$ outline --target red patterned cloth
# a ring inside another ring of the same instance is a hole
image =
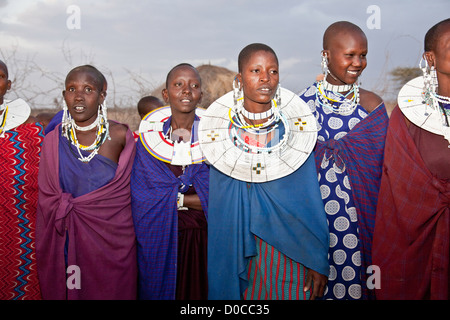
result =
[[[4,137],[0,139],[0,166],[1,170],[0,179],[0,300],[32,300],[41,298],[36,268],[35,249],[35,224],[38,190],[37,178],[38,174],[39,156],[43,139],[43,128],[39,123],[34,124],[23,124],[5,133]]]
[[[450,201],[450,181],[436,178],[429,170],[425,164],[409,132],[403,115],[397,106],[392,113],[386,141],[383,173],[376,216],[376,220],[372,251],[373,255],[372,263],[380,268],[381,289],[376,290],[377,299],[389,300],[394,299],[448,299],[449,283]]]

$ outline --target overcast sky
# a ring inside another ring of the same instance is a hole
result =
[[[125,95],[131,84],[126,80],[130,73],[141,76],[154,88],[162,84],[169,69],[180,62],[187,62],[197,66],[209,63],[237,71],[237,57],[240,50],[249,43],[258,42],[266,43],[274,49],[280,61],[281,85],[296,92],[311,84],[317,74],[321,72],[320,59],[323,32],[333,22],[343,20],[353,22],[362,28],[369,40],[368,65],[361,78],[362,87],[387,95],[387,73],[397,66],[415,67],[419,62],[423,49],[423,38],[427,30],[437,22],[450,17],[450,0],[304,0],[127,0],[0,0],[0,48],[4,58],[15,49],[19,57],[27,57],[49,72],[62,77],[74,66],[87,63],[91,63],[113,76],[117,92]],[[49,104],[56,97],[49,96]]]

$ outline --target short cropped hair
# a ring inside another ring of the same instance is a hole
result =
[[[449,25],[450,21],[450,17],[436,24],[428,30],[425,36],[424,41],[424,50],[425,52],[429,51],[433,51],[436,47],[437,41],[442,34],[445,25]]]
[[[101,91],[106,91],[107,89],[107,81],[104,75],[95,67],[91,65],[82,65],[74,68],[68,73],[66,78],[66,80],[70,73],[71,73],[75,71],[83,70],[87,69],[91,71],[95,74],[97,79],[99,83],[99,88],[97,88]]]
[[[365,36],[365,34],[362,29],[358,26],[348,21],[337,21],[329,26],[325,31],[323,37],[323,49],[328,50],[331,40],[337,37],[339,33],[340,32],[344,31],[349,32],[357,32]]]
[[[200,74],[199,74],[197,69],[192,65],[188,63],[180,63],[172,68],[168,73],[166,79],[166,88],[167,90],[168,83],[171,76],[174,70],[180,67],[185,66],[190,67],[196,71],[199,76],[200,82],[201,84],[201,79]]]
[[[249,59],[252,54],[259,51],[263,51],[272,53],[275,57],[278,64],[278,59],[276,54],[272,48],[267,45],[260,43],[252,43],[243,48],[239,54],[238,59],[238,71],[241,72],[245,63],[247,63]]]

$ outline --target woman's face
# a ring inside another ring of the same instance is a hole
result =
[[[175,69],[169,77],[167,85],[167,88],[163,89],[162,94],[165,102],[170,104],[172,112],[189,113],[194,112],[200,102],[202,97],[201,82],[198,72],[189,66],[180,66]]]
[[[3,103],[4,96],[11,86],[11,82],[12,81],[8,80],[8,75],[6,70],[0,63],[0,103]]]
[[[103,103],[105,98],[105,93],[99,89],[100,84],[98,78],[91,71],[82,69],[70,72],[66,79],[65,85],[66,87],[63,92],[63,96],[66,102],[70,114],[77,124],[82,126],[86,126],[94,122],[97,116],[99,105]]]
[[[426,57],[430,66],[434,66],[437,72],[438,77],[440,78],[443,76],[450,77],[450,25],[446,29],[437,40],[434,50],[431,51],[431,56],[429,52],[424,54]]]
[[[255,51],[243,65],[241,72],[237,75],[243,89],[244,99],[244,104],[245,108],[253,112],[261,112],[261,105],[270,105],[273,98],[275,96],[279,81],[279,75],[278,62],[276,57],[273,53],[266,51]]]
[[[336,35],[336,38],[331,41],[328,50],[324,50],[328,57],[328,68],[330,72],[336,79],[329,75],[326,77],[327,82],[337,85],[350,84],[355,83],[367,65],[366,57],[368,50],[366,37],[362,34],[358,32],[343,32]]]

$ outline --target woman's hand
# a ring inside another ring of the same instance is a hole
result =
[[[307,274],[306,283],[304,290],[305,292],[309,290],[312,286],[312,291],[310,296],[310,300],[315,300],[316,297],[322,297],[324,293],[325,287],[328,279],[326,276],[319,273],[311,269],[306,269],[308,270]]]

